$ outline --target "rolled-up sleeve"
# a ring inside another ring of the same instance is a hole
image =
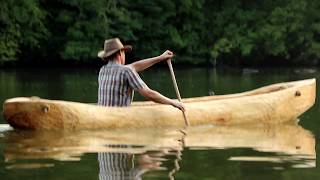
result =
[[[147,86],[143,80],[142,80],[137,72],[128,67],[126,70],[126,76],[130,87],[134,90],[138,90],[142,88],[147,87]]]

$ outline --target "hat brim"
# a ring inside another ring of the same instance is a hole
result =
[[[130,45],[125,45],[123,48],[118,50],[118,49],[111,51],[110,50],[107,54],[104,50],[99,51],[98,53],[98,57],[102,59],[105,58],[106,58],[112,55],[118,51],[121,50],[125,50],[123,51],[128,52],[132,51],[132,46]]]
[[[132,46],[130,45],[125,45],[124,48],[121,49],[125,51],[125,52],[129,52],[132,51]]]

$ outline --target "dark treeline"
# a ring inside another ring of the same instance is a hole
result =
[[[114,37],[120,37],[125,43],[133,45],[135,51],[129,56],[143,58],[160,54],[166,49],[172,49],[177,55],[176,62],[183,64],[203,64],[262,65],[318,65],[320,61],[320,1],[310,0],[174,0],[154,0],[150,1],[140,0],[0,0],[0,64],[26,64],[30,63],[69,64],[84,64],[97,61],[97,52],[102,49],[104,39]]]

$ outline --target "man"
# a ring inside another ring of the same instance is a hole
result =
[[[125,52],[132,50],[131,46],[124,46],[118,38],[114,38],[105,41],[104,46],[104,50],[100,51],[97,55],[107,64],[103,66],[100,70],[98,81],[99,81],[98,104],[104,106],[130,106],[133,96],[133,90],[138,91],[141,95],[150,100],[158,103],[171,105],[183,111],[185,110],[183,104],[177,101],[168,98],[153,90],[148,87],[140,77],[137,72],[142,71],[159,62],[168,60],[173,57],[173,53],[167,50],[163,54],[159,56],[138,61],[128,65],[125,65]]]
[[[172,100],[149,88],[140,77],[137,72],[142,71],[159,62],[168,60],[173,57],[173,53],[167,50],[163,54],[159,56],[138,61],[129,65],[125,65],[125,52],[132,50],[131,46],[124,46],[118,38],[114,38],[105,41],[104,45],[104,49],[97,54],[106,64],[101,67],[98,80],[99,84],[98,97],[98,105],[105,106],[130,106],[133,96],[133,90],[138,91],[140,94],[148,99],[158,103],[171,105],[183,111],[185,110],[183,104],[177,101]],[[140,166],[133,166],[134,155],[129,153],[115,153],[109,152],[107,153],[98,153],[99,167],[100,167],[99,176],[99,180],[114,179],[140,179],[140,176],[149,168],[140,168],[145,164],[143,158],[139,158]],[[121,145],[122,148],[130,148],[125,145]],[[116,145],[108,145],[112,147]]]

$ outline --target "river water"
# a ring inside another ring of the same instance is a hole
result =
[[[259,126],[253,125],[242,127],[224,127],[210,126],[190,127],[185,134],[176,129],[138,129],[99,131],[58,132],[54,131],[34,132],[9,129],[2,117],[0,118],[0,179],[120,179],[125,176],[129,179],[253,179],[320,179],[320,172],[317,167],[318,163],[316,155],[319,150],[319,133],[320,125],[317,121],[320,114],[318,99],[315,105],[300,117],[298,125]],[[26,69],[0,69],[0,103],[6,99],[19,96],[36,96],[49,99],[57,99],[90,103],[95,103],[97,99],[97,81],[98,69],[70,69],[42,69],[38,68]],[[320,77],[320,69],[314,68],[285,68],[247,69],[225,68],[212,69],[202,68],[189,68],[185,69],[175,69],[177,80],[182,97],[188,97],[203,96],[211,94],[227,94],[245,91],[274,83]],[[173,99],[175,94],[168,69],[164,68],[151,68],[141,74],[142,79],[152,88]],[[137,93],[134,100],[144,100]],[[112,163],[106,163],[108,158]],[[320,93],[318,89],[317,98]]]

